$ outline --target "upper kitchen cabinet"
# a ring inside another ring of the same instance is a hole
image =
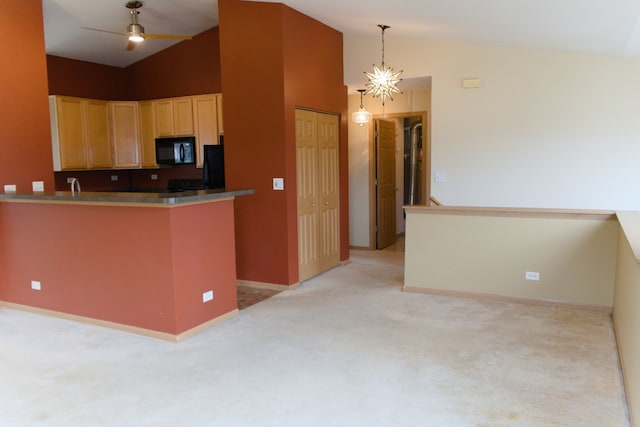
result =
[[[138,103],[134,101],[119,101],[117,102],[110,102],[112,134],[112,143],[114,158],[114,166],[117,168],[135,168],[140,167],[140,139],[138,109]]]
[[[112,168],[112,163],[109,124],[109,103],[105,101],[93,100],[62,96],[49,96],[54,171],[95,168]]]
[[[194,131],[192,97],[179,97],[175,98],[154,100],[155,108],[155,118],[156,136],[163,137],[193,135]]]
[[[155,143],[156,132],[155,117],[155,103],[152,101],[139,101],[139,121],[140,135],[141,157],[141,163],[143,168],[153,168],[158,166],[156,162]]]
[[[205,95],[192,96],[193,104],[194,134],[196,138],[196,163],[197,167],[202,167],[204,156],[203,145],[214,145],[219,143],[219,136],[222,132],[220,131],[222,124],[220,111],[218,107],[222,96],[221,94],[209,94]]]

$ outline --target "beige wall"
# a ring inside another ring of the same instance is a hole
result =
[[[625,58],[479,45],[403,39],[390,32],[385,39],[385,62],[396,69],[403,69],[403,78],[430,76],[432,91],[432,172],[446,172],[446,183],[432,182],[432,194],[446,205],[503,206],[627,210],[640,209],[640,192],[628,182],[640,182],[640,169],[636,166],[640,153],[640,128],[638,122],[640,108],[640,59]],[[345,82],[353,89],[364,82],[364,74],[380,57],[379,34],[344,36]],[[466,77],[478,77],[483,82],[480,89],[462,89],[460,81]],[[355,181],[351,186],[351,194],[364,193],[366,187]],[[367,219],[356,211],[351,213],[359,222]],[[396,101],[389,101],[387,108],[395,108]]]
[[[630,219],[640,225],[640,214],[632,213],[630,218],[621,218],[623,228],[620,232],[618,247],[618,259],[617,263],[614,308],[613,316],[620,357],[622,363],[629,406],[632,415],[638,422],[640,415],[640,283],[640,266],[637,259],[632,250],[624,227],[632,225],[625,222]],[[640,243],[634,238],[636,244]]]
[[[407,208],[405,271],[405,287],[439,291],[454,294],[458,292],[550,301],[568,304],[609,307],[613,306],[613,293],[615,276],[618,223],[613,220],[563,217],[510,216],[479,214],[447,214],[427,213],[425,208]],[[526,271],[540,272],[540,281],[525,280]]]

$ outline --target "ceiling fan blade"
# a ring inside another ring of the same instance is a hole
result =
[[[184,40],[191,40],[192,36],[179,35],[165,34],[145,34],[145,39],[163,39]]]
[[[87,27],[81,27],[82,29],[94,31],[101,32],[118,35],[123,36],[127,34],[123,33],[122,33],[105,30]]]

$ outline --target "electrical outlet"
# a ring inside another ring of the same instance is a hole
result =
[[[442,172],[438,171],[436,172],[435,173],[435,182],[446,182],[446,176],[445,172]]]
[[[284,190],[284,179],[282,178],[273,178],[273,190]]]
[[[158,180],[158,175],[156,174],[151,174],[151,177],[150,175],[151,180]]]
[[[31,287],[33,290],[37,290],[40,291],[41,289],[41,282],[39,281],[31,281]]]
[[[525,278],[526,280],[539,281],[540,279],[540,273],[538,272],[531,272],[527,271],[526,273],[525,271]]]
[[[209,290],[211,291],[204,292],[202,295],[202,299],[203,303],[205,303],[214,299],[214,295],[213,290]]]
[[[8,184],[10,185],[4,185],[4,192],[7,193],[13,192],[14,194],[16,191],[16,185],[12,184]]]
[[[72,183],[74,178],[72,177],[68,177],[66,180],[67,184],[71,184]]]
[[[119,176],[117,175],[111,175],[111,181],[115,181],[114,182],[119,180]]]
[[[44,182],[42,181],[33,181],[32,184],[32,191],[35,192],[43,192],[44,190]]]

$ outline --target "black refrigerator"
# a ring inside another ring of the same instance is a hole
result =
[[[224,145],[220,144],[218,145],[204,145],[203,174],[204,187],[207,189],[218,189],[225,188],[224,156]]]

